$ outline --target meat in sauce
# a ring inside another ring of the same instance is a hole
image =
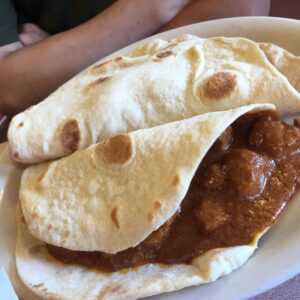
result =
[[[231,150],[225,158],[224,166],[226,171],[227,179],[228,182],[227,187],[227,191],[232,193],[234,197],[240,200],[253,200],[260,196],[264,189],[267,181],[273,171],[275,167],[275,162],[271,159],[266,156],[257,153],[247,149],[242,148]]]
[[[220,151],[224,151],[228,149],[233,139],[233,133],[232,128],[230,125],[220,136],[216,141],[215,143],[215,147],[217,147]]]
[[[299,118],[295,118],[294,121],[294,126],[298,127],[299,129],[300,127],[300,118],[298,117]]]
[[[181,205],[180,210],[160,228],[152,234],[139,245],[113,255],[100,252],[92,252],[74,251],[47,245],[50,254],[57,259],[66,263],[77,264],[106,271],[114,271],[150,263],[188,263],[194,258],[211,249],[225,247],[250,244],[258,233],[262,232],[274,223],[296,190],[300,169],[300,129],[296,126],[285,125],[272,111],[256,114],[251,114],[238,120],[223,133],[215,143],[199,166],[188,191]]]

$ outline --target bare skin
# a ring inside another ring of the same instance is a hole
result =
[[[198,22],[203,21],[222,18],[242,16],[268,16],[270,13],[270,0],[249,0],[245,1],[237,0],[199,0],[193,2],[184,9],[170,22],[163,27],[160,31],[163,31],[182,26]]]
[[[271,11],[270,15],[273,16],[278,16],[288,18],[300,19],[300,4],[299,0],[284,0],[286,1],[278,0],[272,0],[271,3]]]
[[[219,0],[118,0],[116,3],[89,21],[77,27],[62,33],[49,37],[48,34],[33,24],[23,24],[19,36],[20,41],[0,48],[0,112],[11,116],[42,100],[59,86],[80,71],[102,57],[126,45],[150,35],[160,30],[165,30],[195,22],[216,18],[240,15],[260,15],[267,14],[269,9],[269,0],[251,0],[247,1],[231,0],[222,0],[222,6]]]
[[[19,37],[20,43],[24,46],[28,46],[43,40],[49,37],[49,34],[40,28],[36,25],[31,23],[24,23],[20,28]]]

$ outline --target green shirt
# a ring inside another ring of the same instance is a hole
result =
[[[50,34],[53,34],[64,31],[79,25],[88,20],[103,10],[117,0],[0,0],[0,46],[3,45],[18,41],[18,25],[29,22],[34,23]]]

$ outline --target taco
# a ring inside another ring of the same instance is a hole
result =
[[[188,119],[115,136],[56,161],[28,167],[23,174],[20,191],[20,204],[18,210],[18,225],[19,231],[16,252],[16,262],[19,275],[28,288],[43,298],[56,299],[132,299],[172,291],[193,285],[207,283],[229,273],[244,263],[256,249],[259,238],[278,220],[287,204],[295,194],[299,176],[300,130],[296,125],[287,125],[281,121],[272,104],[251,105],[231,110],[204,114]]]

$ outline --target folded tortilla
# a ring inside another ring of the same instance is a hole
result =
[[[273,44],[267,43],[259,43],[261,49],[262,49],[269,60],[290,82],[295,88],[300,93],[300,57],[292,54],[278,46]],[[151,47],[143,50],[147,51],[151,51]]]
[[[273,103],[281,113],[300,111],[300,95],[287,79],[270,62],[257,44],[244,38],[219,38],[203,39],[193,36],[182,36],[168,43],[160,40],[155,40],[135,50],[125,57],[119,57],[106,62],[93,65],[69,81],[39,104],[14,117],[9,128],[8,137],[14,159],[26,163],[35,163],[68,155],[78,149],[84,149],[90,145],[115,135],[191,117],[206,112],[224,110],[254,103]]]
[[[189,187],[194,174],[207,151],[224,130],[240,116],[250,111],[275,108],[273,105],[252,105],[226,111],[203,114],[192,118],[113,137],[59,160],[29,167],[23,173],[19,195],[25,219],[31,234],[50,244],[73,250],[92,251],[100,251],[112,254],[136,246],[154,231],[163,225],[178,209]]]
[[[76,265],[66,265],[51,258],[46,249],[45,242],[72,250],[101,251],[108,253],[113,253],[136,246],[167,221],[179,208],[194,175],[202,159],[220,134],[238,118],[247,113],[276,108],[270,104],[263,105],[251,105],[232,110],[204,114],[188,119],[116,136],[56,161],[27,168],[22,177],[20,192],[20,201],[24,219],[18,211],[19,232],[16,253],[16,260],[18,272],[22,280],[31,290],[45,298],[58,299],[132,299],[180,289],[188,286],[210,282],[230,272],[245,262],[255,250],[258,238],[263,234],[259,232],[251,245],[211,250],[193,260],[191,264],[180,264],[164,266],[157,264],[150,264],[120,272],[106,273]]]

